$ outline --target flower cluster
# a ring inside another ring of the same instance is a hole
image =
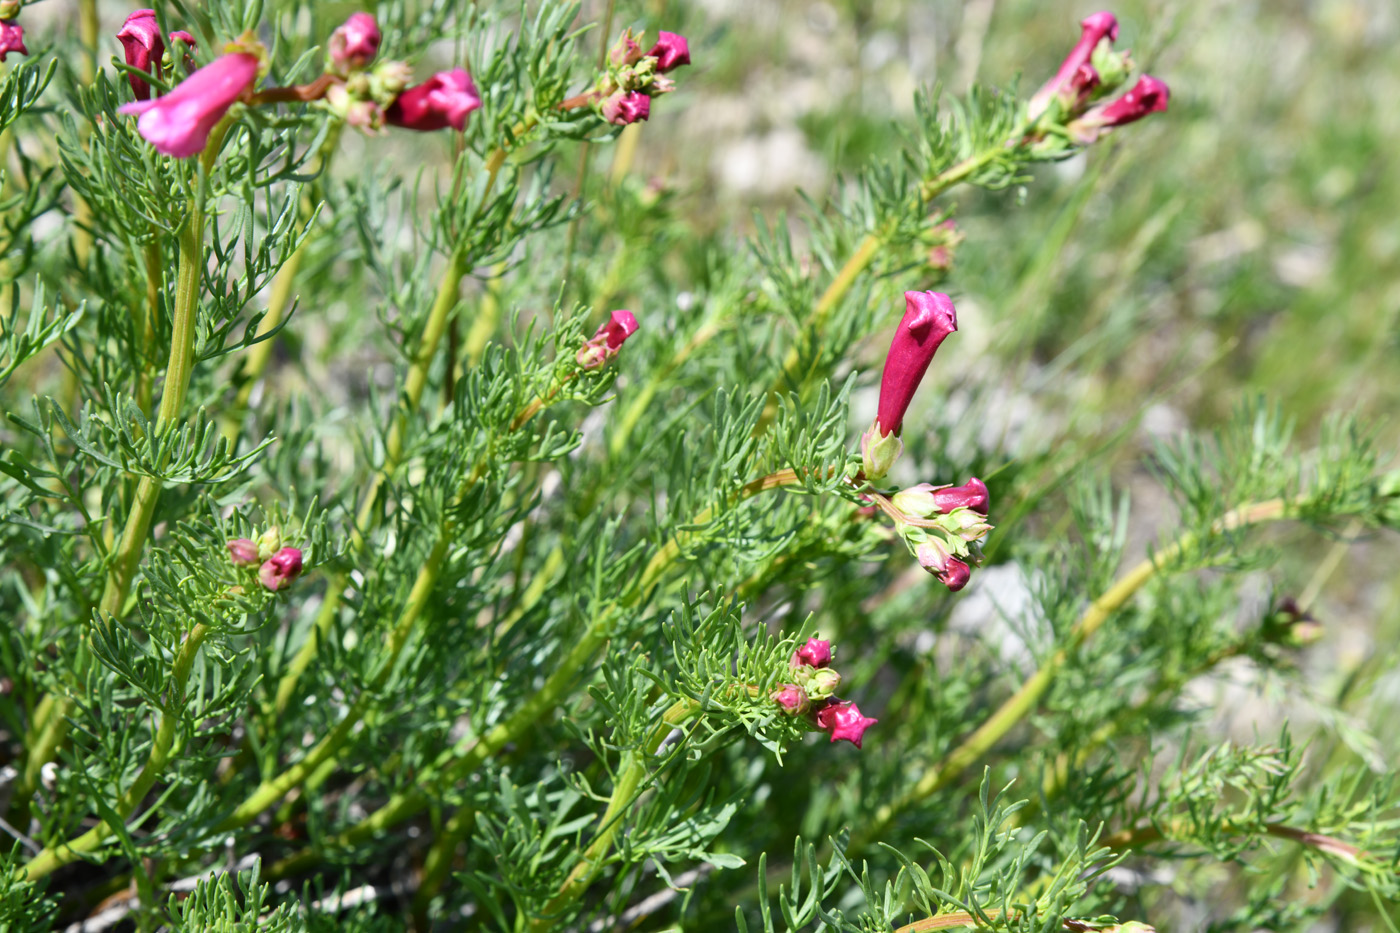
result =
[[[897,492],[889,500],[894,515],[896,528],[922,567],[953,591],[961,590],[970,578],[970,562],[975,563],[979,556],[976,548],[993,527],[987,521],[989,498],[987,486],[975,476],[961,486],[939,486],[923,483]]]
[[[165,95],[151,99],[151,85],[137,73],[128,75],[136,101],[122,106],[119,112],[138,115],[137,131],[161,153],[185,158],[203,151],[213,129],[237,101],[250,106],[284,102],[314,102],[345,122],[368,132],[379,132],[387,125],[417,131],[464,130],[469,114],[483,105],[469,72],[462,67],[436,73],[420,84],[410,85],[413,69],[403,61],[377,61],[383,35],[373,14],[357,11],[333,32],[327,43],[326,71],[309,85],[253,90],[266,65],[266,52],[250,33],[227,47],[223,56],[196,70],[190,54],[195,42],[187,32],[172,32],[169,39],[184,42],[186,79]],[[629,29],[611,54],[608,69],[591,91],[559,104],[561,109],[594,105],[605,120],[618,125],[648,119],[651,98],[675,88],[665,73],[690,62],[687,41],[677,34],[664,32],[645,56]],[[167,68],[172,68],[154,11],[145,8],[132,13],[117,36],[125,51],[128,66],[161,79]],[[0,61],[6,51],[24,51],[22,29],[7,22],[19,10],[15,0],[0,0]]]
[[[989,498],[986,485],[975,477],[960,487],[919,484],[886,497],[873,489],[863,495],[892,516],[897,531],[921,565],[954,592],[963,588],[969,580],[971,566],[980,556],[976,548],[993,526],[986,522]],[[861,469],[854,481],[877,481],[885,477],[904,449],[900,436],[908,408],[941,343],[957,329],[956,308],[945,293],[906,291],[906,311],[893,339],[884,366],[876,418],[861,440]]]
[[[230,559],[237,567],[244,568],[258,567],[257,576],[262,586],[269,591],[275,592],[288,587],[303,570],[303,555],[300,549],[282,545],[280,531],[274,527],[261,534],[256,542],[247,538],[234,539],[227,542]]]
[[[660,30],[656,43],[644,56],[641,51],[640,34],[634,36],[630,29],[625,30],[608,55],[608,70],[599,79],[591,96],[604,120],[615,125],[624,125],[648,119],[652,98],[674,90],[674,81],[664,76],[675,68],[690,64],[688,44],[684,36]]]
[[[793,654],[790,662],[792,682],[783,684],[771,694],[771,699],[790,715],[805,714],[817,728],[828,733],[831,741],[847,740],[860,749],[864,731],[879,720],[862,715],[854,702],[841,700],[833,694],[841,682],[840,673],[830,667],[832,658],[831,641],[812,637]]]
[[[1123,86],[1133,68],[1128,50],[1117,52],[1112,46],[1118,35],[1118,22],[1111,12],[1097,12],[1081,21],[1081,36],[1054,76],[1033,95],[1028,105],[1027,118],[1038,126],[1033,138],[1044,139],[1049,132],[1073,145],[1090,145],[1106,130],[1136,121],[1152,113],[1167,110],[1169,90],[1165,83],[1149,75],[1142,75],[1133,87],[1113,101],[1095,103]]]

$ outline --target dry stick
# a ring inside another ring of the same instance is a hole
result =
[[[180,253],[172,328],[172,343],[155,429],[158,435],[175,422],[183,408],[192,372],[194,335],[203,266],[203,191],[196,193],[189,216],[179,235]],[[158,478],[148,475],[140,477],[120,541],[111,559],[98,610],[105,618],[120,618],[149,532],[162,483]],[[55,699],[50,694],[38,705],[26,744],[28,754],[24,773],[16,795],[19,800],[27,797],[37,785],[42,767],[50,760],[66,736],[74,701],[67,697]],[[201,163],[202,173],[197,183],[202,186],[230,125],[226,117],[213,130]]]
[[[522,703],[503,721],[462,751],[451,749],[419,776],[419,786],[457,782],[470,775],[508,743],[515,740],[562,701],[577,674],[609,638],[616,616],[641,604],[696,531],[682,531],[656,552],[647,564],[636,584],[619,598],[601,609],[570,652],[556,664],[554,671],[537,693]],[[425,792],[417,788],[397,793],[366,819],[327,841],[322,850],[305,850],[273,865],[270,876],[282,877],[319,862],[323,850],[351,847],[422,811],[431,803]],[[735,495],[733,505],[766,491],[802,482],[793,469],[784,469],[745,484]],[[691,524],[697,526],[707,524],[713,516],[712,509],[705,509]]]
[[[1031,710],[1050,687],[1055,677],[1074,651],[1090,637],[1144,585],[1160,571],[1196,544],[1199,536],[1188,532],[1158,554],[1144,559],[1090,605],[1071,630],[1067,644],[1048,660],[977,729],[939,763],[928,769],[913,789],[894,802],[881,806],[864,829],[852,837],[849,848],[852,852],[864,849],[888,828],[898,813],[926,798],[946,785],[984,755]],[[1228,512],[1212,526],[1211,534],[1219,534],[1258,523],[1286,518],[1294,500],[1275,499],[1244,506]]]

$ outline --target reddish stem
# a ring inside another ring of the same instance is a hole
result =
[[[333,84],[342,83],[342,79],[329,73],[324,73],[309,84],[270,88],[244,95],[243,102],[254,106],[273,103],[292,102],[308,102],[322,99]]]

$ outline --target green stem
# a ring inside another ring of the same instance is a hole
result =
[[[506,720],[496,726],[462,752],[452,749],[419,776],[418,787],[395,794],[373,814],[325,843],[328,849],[351,847],[424,810],[431,800],[421,788],[430,784],[455,783],[467,778],[508,743],[515,741],[566,697],[579,671],[591,661],[597,651],[609,638],[617,614],[641,604],[666,567],[678,557],[685,542],[697,532],[683,532],[659,549],[643,570],[636,584],[619,598],[602,609],[566,656],[558,661],[551,675],[538,692],[519,705]],[[785,469],[755,480],[741,487],[734,500],[736,504],[767,490],[798,483],[800,479],[793,469]],[[318,856],[300,854],[289,859],[288,866],[302,865]],[[711,519],[712,510],[706,509],[691,524],[702,525]]]
[[[647,774],[646,762],[653,758],[672,729],[699,712],[700,707],[693,701],[681,699],[668,710],[642,749],[625,751],[608,805],[599,823],[600,831],[570,872],[560,890],[546,905],[542,915],[532,921],[530,929],[536,933],[551,929],[555,919],[581,896],[600,871],[613,842],[625,823],[623,817],[639,796],[638,789]]]
[[[445,521],[439,528],[437,541],[416,578],[404,608],[388,638],[386,659],[373,680],[359,696],[336,727],[298,762],[260,785],[227,817],[217,826],[215,832],[225,832],[242,826],[278,801],[289,791],[300,784],[324,762],[330,761],[337,755],[368,710],[371,697],[379,691],[389,679],[418,619],[426,605],[446,558],[451,540],[452,524]]]
[[[897,800],[881,806],[863,831],[852,837],[849,851],[861,851],[888,829],[897,814],[932,795],[982,757],[1037,705],[1073,653],[1144,585],[1198,543],[1198,535],[1188,532],[1165,549],[1139,563],[1089,606],[1070,632],[1066,644],[1049,659],[977,729],[964,740],[940,762],[927,770],[913,788]],[[1241,507],[1226,514],[1210,529],[1213,535],[1263,522],[1285,518],[1293,501],[1274,499]]]
[[[193,366],[193,342],[203,268],[203,192],[196,192],[186,222],[178,236],[180,254],[173,316],[172,342],[155,429],[159,435],[177,420],[186,400]],[[148,537],[162,481],[148,475],[140,477],[117,549],[112,554],[98,609],[101,616],[113,620],[121,617],[144,545]],[[36,786],[42,769],[65,740],[74,700],[66,696],[55,700],[46,697],[36,710],[36,729],[28,749],[23,782],[17,789],[17,797],[26,800]],[[208,150],[217,150],[229,125],[224,121],[212,133]]]
[[[1266,834],[1300,843],[1335,856],[1354,864],[1367,854],[1363,849],[1337,838],[1276,822],[1255,826],[1226,822],[1218,828],[1220,834],[1230,836],[1245,836],[1262,831]],[[1173,820],[1125,829],[1100,839],[1099,844],[1116,850],[1131,849],[1180,837],[1191,837],[1193,824],[1186,820]]]
[[[408,414],[417,408],[421,400],[438,346],[446,330],[452,310],[456,307],[465,258],[459,251],[453,250],[442,278],[437,295],[411,359],[400,401],[386,438],[384,464],[371,481],[352,531],[352,544],[356,553],[362,552],[365,546],[365,536],[371,529],[375,517],[379,490],[397,468],[403,452]]]
[[[200,646],[209,630],[200,622],[190,631],[172,663],[173,688],[171,706],[163,709],[149,756],[136,778],[118,800],[114,808],[121,820],[129,818],[160,777],[169,762],[174,745],[180,717],[178,705],[182,700],[189,673]],[[45,849],[18,870],[22,880],[34,881],[100,847],[112,833],[113,827],[104,819],[94,828],[62,845]]]

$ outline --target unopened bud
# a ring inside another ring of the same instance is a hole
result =
[[[252,566],[264,558],[260,558],[258,545],[250,539],[244,538],[239,538],[226,542],[231,561],[237,566]]]
[[[282,547],[282,539],[279,527],[274,525],[265,530],[257,539],[258,555],[259,560],[267,560]]]
[[[811,669],[806,679],[805,690],[812,699],[823,699],[832,695],[840,686],[842,679],[838,671],[828,667]]]
[[[329,40],[327,54],[331,70],[342,75],[354,70],[363,69],[373,61],[377,54],[382,37],[375,17],[369,13],[359,12],[353,14],[339,27],[335,30]]]
[[[263,563],[259,570],[259,580],[266,589],[275,592],[288,586],[303,570],[303,555],[298,548],[286,547],[280,549]]]
[[[795,684],[784,684],[769,696],[788,714],[798,714],[806,711],[809,706],[809,698],[806,692],[799,686]]]
[[[903,444],[898,435],[892,431],[884,432],[878,418],[863,435],[861,440],[862,468],[867,479],[878,481],[886,475],[903,452]]]
[[[816,668],[828,667],[833,657],[830,641],[812,637],[800,648],[795,651],[791,660],[791,666],[796,667],[805,665]]]

